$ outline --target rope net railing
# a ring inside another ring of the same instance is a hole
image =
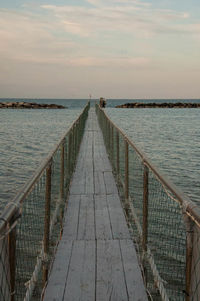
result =
[[[193,203],[150,162],[150,161],[107,116],[103,109],[96,105],[96,110],[107,150],[118,185],[126,217],[137,248],[145,284],[151,300],[196,301],[200,301],[200,211],[197,206]]]
[[[89,102],[80,115],[42,165],[36,172],[33,177],[24,187],[22,191],[17,195],[13,201],[7,205],[0,218],[0,301],[42,300],[42,296],[48,279],[48,276],[57,246],[62,234],[62,223],[64,210],[66,206],[66,200],[71,178],[73,172],[89,109]]]

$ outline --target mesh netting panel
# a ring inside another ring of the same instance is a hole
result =
[[[60,179],[61,161],[61,157],[60,153],[61,153],[60,147],[54,155],[53,158],[52,170],[51,191],[51,205],[54,209],[55,208],[58,197],[59,199],[60,189]]]
[[[37,183],[32,191],[24,201],[23,204],[22,218],[19,221],[17,228],[16,258],[16,271],[15,300],[22,300],[25,295],[26,291],[26,287],[28,286],[34,270],[37,263],[37,257],[39,256],[42,245],[43,238],[44,220],[44,210],[45,174],[44,174]]]
[[[10,292],[10,279],[9,266],[8,257],[9,259],[8,250],[8,237],[3,235],[2,236],[0,239],[0,300],[5,301],[9,300]]]
[[[83,111],[79,118],[75,121],[63,140],[57,145],[57,149],[52,156],[47,159],[48,164],[45,161],[29,183],[24,186],[23,190],[16,198],[11,206],[5,210],[0,218],[0,297],[0,301],[8,301],[13,294],[15,301],[28,300],[40,301],[44,286],[48,277],[48,273],[56,248],[57,244],[61,237],[62,231],[62,219],[71,176],[74,168],[77,155],[89,109],[89,103]],[[22,211],[21,217],[19,207],[13,204],[20,204]],[[16,243],[16,253],[15,250],[15,241]],[[17,219],[17,227],[15,222]]]
[[[61,148],[59,148],[55,154],[54,153],[52,164],[51,186],[51,192],[50,213],[50,235],[49,256],[53,256],[55,248],[59,239],[61,234],[63,213],[65,202],[64,203],[64,198],[62,199],[60,195],[60,191],[61,169]]]
[[[171,300],[184,300],[185,296],[184,292],[185,288],[186,246],[186,231],[183,219],[182,210],[179,202],[175,200],[161,184],[152,172],[149,172],[149,183],[148,212],[148,245],[153,255],[156,266],[161,277],[165,288],[170,299]]]
[[[151,300],[158,301],[162,300],[179,301],[200,301],[200,295],[200,210],[185,196],[175,186],[168,183],[168,190],[166,187],[167,179],[162,180],[162,176],[157,177],[156,173],[151,165],[140,151],[136,151],[134,146],[129,140],[128,165],[128,177],[129,199],[132,203],[127,207],[127,200],[125,200],[125,193],[127,196],[127,177],[125,177],[126,161],[127,163],[125,143],[126,136],[115,126],[110,130],[112,123],[102,110],[97,106],[97,112],[111,162],[113,166],[118,183],[122,201],[125,202],[125,211],[127,216],[127,220],[131,223],[134,236],[133,238],[137,244],[137,248],[140,254],[139,256],[143,265],[143,273],[148,292],[150,292]],[[176,191],[176,195],[180,195],[180,200],[177,199],[172,191]],[[119,164],[118,161],[118,140],[119,142]],[[110,137],[112,137],[112,143],[110,143]]]
[[[135,151],[131,148],[129,148],[129,194],[133,203],[134,208],[138,219],[141,225],[142,225],[142,219],[143,199],[143,176],[144,168],[140,158],[139,157]]]
[[[118,140],[119,142],[117,130],[114,127],[113,129],[113,159],[112,161],[113,167],[115,171],[116,172],[117,172],[118,166],[117,160],[118,156],[117,151],[118,153],[117,149],[119,144]]]
[[[191,278],[191,287],[190,300],[193,301],[199,301],[200,299],[200,225],[198,224],[194,224],[193,229],[193,250],[192,259]]]

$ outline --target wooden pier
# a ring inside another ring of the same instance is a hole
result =
[[[63,235],[58,247],[46,290],[44,297],[44,301],[76,301],[80,300],[85,301],[124,301],[128,300],[139,301],[147,301],[147,297],[136,254],[135,248],[128,229],[110,164],[105,148],[102,135],[98,123],[94,109],[90,109],[89,115],[81,146],[76,168],[71,184],[63,230]]]

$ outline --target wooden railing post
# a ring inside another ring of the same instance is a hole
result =
[[[65,174],[65,179],[64,186],[66,187],[68,179],[68,163],[69,147],[69,140],[66,135],[65,142],[64,154],[64,158]]]
[[[111,125],[111,155],[112,165],[114,165],[114,129],[112,123]]]
[[[48,167],[46,169],[46,178],[45,197],[45,212],[44,231],[44,242],[43,240],[44,246],[44,253],[45,259],[48,263],[49,247],[49,240],[50,222],[50,212],[51,194],[51,162]],[[48,266],[46,262],[44,262],[43,271],[43,284],[45,285],[47,281],[48,277]]]
[[[105,142],[107,150],[108,152],[108,120],[105,120]]]
[[[64,140],[63,143],[61,145],[61,151],[60,156],[61,156],[60,160],[61,158],[60,165],[61,163],[60,170],[60,199],[63,200],[64,196],[64,154],[65,150],[64,145]]]
[[[148,177],[149,171],[147,166],[145,164],[144,167],[143,184],[143,230],[142,245],[143,249],[146,253],[147,250],[147,246],[148,232]]]
[[[108,135],[107,140],[108,150],[109,156],[110,154],[110,125],[109,120],[107,120],[108,128]]]
[[[15,299],[15,283],[16,265],[16,227],[11,231],[8,236],[9,252],[9,257],[10,275],[10,286],[11,292],[10,301],[14,301]]]
[[[72,135],[70,131],[68,141],[68,175],[69,179],[71,175],[71,168],[72,152]]]
[[[125,199],[128,200],[129,196],[129,147],[128,143],[126,139],[124,139],[125,149]]]
[[[109,123],[109,145],[110,157],[112,163],[112,126],[110,122]]]
[[[74,127],[73,125],[72,132],[72,136],[71,151],[71,175],[74,167],[74,147],[75,143],[74,134]]]
[[[119,160],[120,162],[119,153],[119,133],[117,130],[116,135],[116,166],[117,176],[119,176]]]
[[[144,280],[147,284],[147,279],[146,262],[145,255],[147,250],[148,236],[148,177],[149,171],[147,166],[145,165],[144,165],[143,184],[143,215],[142,236],[142,240],[143,258],[143,264],[144,276]]]
[[[74,124],[73,131],[73,171],[74,169],[75,163],[76,149],[76,124]]]
[[[125,167],[124,182],[124,186],[125,202],[124,207],[126,214],[126,215],[128,219],[130,218],[129,213],[130,206],[129,201],[129,146],[127,141],[125,137],[124,139],[125,153]]]
[[[77,154],[79,152],[80,138],[81,131],[80,126],[80,121],[78,118],[77,123]]]
[[[77,123],[75,123],[74,128],[74,161],[75,161],[77,149]]]
[[[189,216],[185,215],[184,219],[185,219],[187,235],[186,238],[186,295],[185,300],[187,301],[191,301],[192,299],[191,297],[190,299],[191,285],[191,271],[192,265],[193,247],[194,227],[194,223]]]
[[[77,153],[78,155],[79,147],[79,142],[80,138],[79,140],[80,130],[80,122],[81,121],[77,120]]]

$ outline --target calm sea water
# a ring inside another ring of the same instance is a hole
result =
[[[200,159],[199,155],[200,147],[200,109],[118,109],[106,109],[108,114],[111,118],[131,139],[142,151],[144,151],[154,164],[165,174],[195,202],[200,202]]]
[[[136,110],[130,109],[114,109],[115,105],[132,101],[129,100],[109,100],[106,111],[117,125],[120,126],[139,147],[148,154],[149,158],[163,171],[195,201],[199,201],[200,189],[199,181],[200,161],[199,157],[200,137],[200,110],[196,109],[140,109]],[[40,163],[59,140],[79,114],[88,100],[67,100],[43,99],[41,100],[26,100],[42,103],[56,103],[65,105],[69,108],[65,110],[16,110],[12,109],[0,110],[0,208],[2,209],[6,203],[10,201],[22,187],[25,182],[30,178]],[[200,100],[192,100],[192,102],[200,102]],[[169,100],[175,102],[178,100]]]
[[[86,103],[86,100],[77,101],[51,100],[40,100],[37,102],[50,103],[58,103],[66,106],[70,109],[58,110],[49,109],[31,110],[22,109],[18,110],[14,109],[1,109],[0,112],[0,211],[4,207],[6,203],[10,201],[23,186],[23,185],[33,174],[35,170],[39,165],[42,160],[46,157],[70,126],[73,121],[77,118]]]

